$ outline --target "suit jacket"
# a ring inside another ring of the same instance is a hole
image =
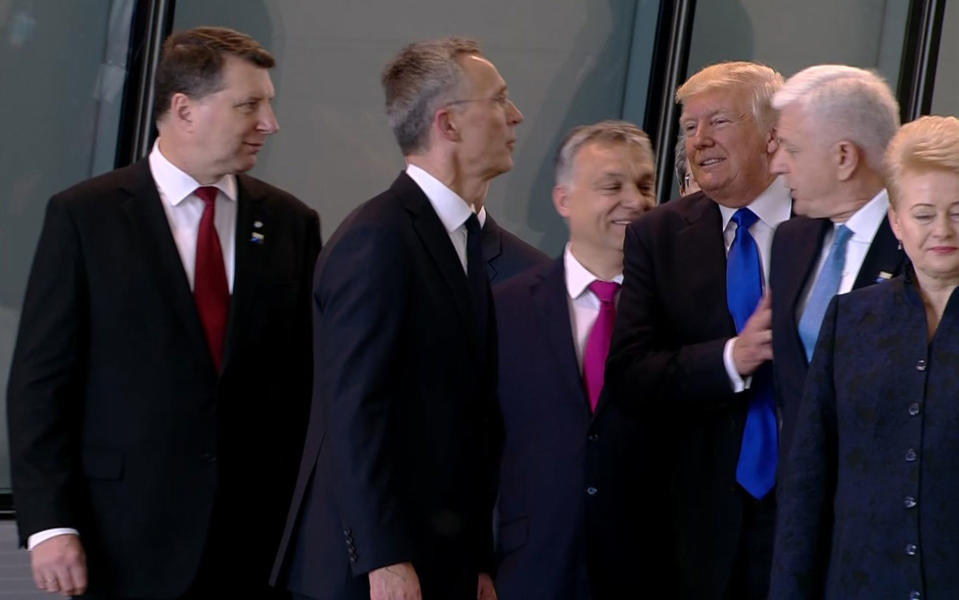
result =
[[[164,597],[182,594],[195,578],[209,538],[212,562],[229,565],[230,572],[246,589],[266,588],[270,559],[282,529],[282,508],[292,492],[296,469],[289,467],[302,443],[311,382],[309,297],[312,266],[320,245],[318,215],[287,193],[250,177],[239,175],[234,281],[221,371],[214,368],[187,279],[146,160],[79,184],[51,198],[28,284],[8,388],[8,406],[14,494],[21,544],[33,533],[55,527],[76,527],[87,554],[91,591],[129,597]],[[263,233],[262,243],[251,243],[252,231]]]
[[[625,239],[624,279],[606,372],[607,392],[626,409],[636,411],[663,430],[660,451],[646,458],[670,474],[656,486],[674,532],[661,543],[680,571],[673,596],[698,600],[721,598],[730,582],[743,526],[744,494],[734,479],[750,391],[734,394],[723,364],[724,344],[737,333],[726,303],[726,259],[720,209],[702,191],[671,201],[645,214],[627,227]]]
[[[314,299],[315,380],[313,409],[296,488],[274,574],[277,584],[309,597],[338,599],[369,598],[367,572],[394,563],[412,561],[426,598],[475,598],[478,572],[492,570],[492,516],[496,413],[495,392],[495,322],[491,318],[487,357],[477,354],[480,347],[467,278],[446,231],[422,190],[403,172],[388,190],[357,208],[338,229],[316,263]]]
[[[521,272],[534,266],[547,264],[551,261],[545,254],[510,232],[500,227],[492,217],[487,213],[482,232],[482,254],[487,263],[487,271],[488,279],[491,285],[501,283]]]
[[[796,217],[778,226],[773,240],[770,264],[770,281],[773,321],[773,340],[775,389],[776,401],[782,416],[782,426],[780,434],[780,472],[791,445],[796,417],[808,368],[805,351],[798,333],[797,307],[804,290],[814,273],[821,252],[823,240],[833,223],[828,219],[812,219],[805,217]],[[887,220],[883,219],[874,237],[855,281],[853,290],[885,280],[878,275],[882,272],[894,276],[901,273],[906,260]]]
[[[499,346],[499,398],[505,431],[497,509],[497,593],[500,600],[580,600],[630,597],[640,580],[643,591],[669,579],[658,567],[646,541],[660,539],[651,495],[645,493],[650,478],[642,469],[647,434],[640,428],[640,421],[626,414],[603,394],[593,415],[585,392],[573,342],[563,258],[521,274],[495,289]]]
[[[928,339],[925,308],[909,269],[904,277],[834,297],[824,318],[799,411],[794,442],[782,479],[770,596],[776,600],[862,598],[959,598],[959,522],[954,503],[959,491],[959,403],[959,380],[955,375],[959,365],[959,295],[952,293],[933,339]]]

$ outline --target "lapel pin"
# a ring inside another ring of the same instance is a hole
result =
[[[882,283],[880,282],[886,281],[892,278],[892,273],[891,273],[884,271],[880,271],[877,278],[876,279],[876,283]]]
[[[257,220],[253,222],[253,227],[257,229],[262,228],[263,226],[263,222],[258,220]]]
[[[251,237],[250,242],[256,244],[262,244],[264,239],[264,235],[258,232],[253,232]]]

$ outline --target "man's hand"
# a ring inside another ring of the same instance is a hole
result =
[[[65,534],[53,537],[38,544],[31,552],[31,564],[34,580],[38,589],[50,592],[58,592],[65,597],[84,594],[87,586],[87,570],[84,550],[77,535]]]
[[[423,600],[417,575],[411,563],[399,563],[380,568],[369,572],[370,594],[370,600]]]
[[[773,358],[772,346],[771,315],[771,304],[769,295],[765,294],[739,334],[733,346],[732,355],[734,364],[738,373],[744,377],[752,375],[762,363]]]
[[[497,600],[497,596],[495,590],[494,585],[489,575],[485,573],[480,573],[478,577],[477,596],[477,600]]]

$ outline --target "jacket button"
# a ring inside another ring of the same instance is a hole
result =
[[[910,496],[906,496],[904,499],[904,506],[908,509],[913,508],[917,505],[917,501],[914,497]]]
[[[920,359],[916,364],[916,370],[919,371],[925,371],[927,365],[925,360],[924,359]]]
[[[908,556],[914,556],[917,552],[917,546],[914,544],[907,544],[905,548],[905,551]]]
[[[905,458],[906,462],[913,462],[917,460],[918,455],[915,449],[909,448],[905,454]]]
[[[595,433],[590,433],[592,434],[589,434],[587,439],[590,441],[594,441],[592,442],[598,441],[599,437],[599,435]]]
[[[908,599],[909,597],[909,600],[919,600],[921,599],[921,595],[919,591],[915,590],[914,590],[909,593]]]
[[[593,486],[590,486],[586,488],[586,493],[591,496],[595,496],[598,492],[597,488]]]
[[[917,416],[920,412],[920,405],[917,401],[909,405],[908,414],[911,416]]]

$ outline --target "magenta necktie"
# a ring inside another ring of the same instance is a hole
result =
[[[216,187],[199,187],[194,193],[204,201],[204,209],[199,225],[195,261],[194,284],[194,298],[215,367],[219,371],[222,357],[228,309],[230,298],[221,246],[214,224],[215,210],[215,201],[218,191]]]
[[[609,349],[615,317],[615,296],[620,287],[619,283],[596,280],[589,285],[589,289],[596,295],[600,302],[600,310],[587,339],[583,361],[583,376],[591,410],[595,412],[597,404],[604,382],[604,368]]]

